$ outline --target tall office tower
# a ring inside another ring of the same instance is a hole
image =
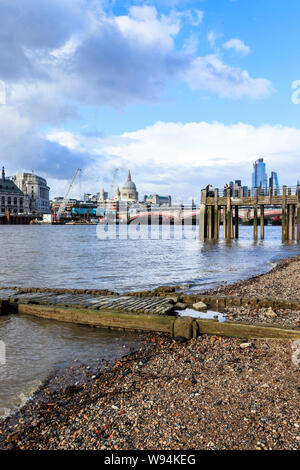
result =
[[[266,166],[262,157],[255,162],[253,166],[252,181],[252,187],[261,190],[263,189],[265,194],[267,193],[267,181]]]
[[[269,179],[269,186],[271,189],[272,194],[274,195],[275,189],[277,190],[277,193],[279,196],[280,192],[278,180],[278,177],[277,172],[273,172],[272,170],[271,175],[271,177]]]

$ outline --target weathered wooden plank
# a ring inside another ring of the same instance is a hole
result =
[[[200,334],[220,335],[229,337],[250,338],[261,338],[284,339],[291,340],[296,339],[300,339],[300,330],[283,328],[257,324],[253,324],[226,322],[220,322],[212,320],[201,319],[197,319],[197,322]]]
[[[143,331],[151,331],[168,333],[172,334],[173,328],[174,317],[153,315],[138,315],[109,311],[102,311],[86,309],[77,309],[49,306],[43,306],[27,304],[19,304],[18,309],[19,313],[32,315],[43,318],[52,319],[59,321],[76,323],[107,328],[116,328],[131,329]]]

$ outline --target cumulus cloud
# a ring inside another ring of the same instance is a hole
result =
[[[251,49],[247,46],[246,46],[244,42],[237,38],[234,38],[224,43],[223,46],[225,49],[229,50],[231,49],[237,52],[242,55],[248,55],[251,51]]]
[[[111,181],[112,170],[117,167],[121,169],[121,177],[117,184],[122,185],[129,167],[132,171],[133,178],[141,194],[151,192],[173,195],[177,199],[189,200],[193,198],[199,198],[200,190],[209,183],[221,189],[225,183],[235,179],[242,179],[243,184],[251,185],[252,164],[257,158],[264,157],[269,174],[272,170],[278,172],[280,184],[296,185],[299,175],[294,175],[300,149],[300,129],[281,126],[272,126],[266,125],[257,127],[242,123],[229,126],[222,123],[194,122],[185,124],[168,122],[158,122],[154,125],[132,132],[127,132],[113,138],[91,138],[74,136],[76,148],[88,148],[88,152],[93,156],[93,166],[85,172],[102,175],[106,182]],[[74,141],[62,131],[51,137],[58,143],[68,145],[67,140],[74,149]]]
[[[21,2],[18,0],[2,0],[0,7],[0,37],[1,41],[0,54],[0,77],[7,81],[19,79],[28,79],[43,75],[43,71],[39,67],[38,62],[33,61],[33,53],[38,54],[38,52],[48,50],[62,46],[68,39],[71,33],[82,26],[82,16],[83,0],[74,0],[70,2],[67,0],[44,0],[41,3],[36,0],[26,0],[26,2]]]
[[[75,116],[75,107],[87,105],[110,105],[121,108],[129,104],[139,102],[154,102],[160,99],[168,79],[185,77],[192,89],[206,89],[224,96],[247,96],[256,98],[266,95],[270,84],[266,79],[254,79],[245,71],[225,65],[217,55],[194,58],[198,45],[196,33],[192,28],[199,26],[203,19],[203,11],[198,9],[172,10],[163,15],[153,6],[132,6],[126,14],[117,16],[106,11],[99,1],[74,0],[71,5],[68,0],[43,0],[42,5],[36,0],[31,0],[21,3],[17,0],[3,0],[0,6],[1,45],[0,50],[0,79],[5,80],[11,89],[8,94],[13,106],[15,97],[19,110],[24,103],[24,113],[30,107],[34,108],[34,118],[46,120],[49,115],[49,122]],[[188,37],[183,37],[181,49],[175,42],[187,22],[192,29]],[[58,108],[55,114],[55,104]]]
[[[80,138],[52,133],[44,130],[50,126],[57,129],[70,119],[80,119],[80,110],[86,106],[100,107],[108,105],[119,109],[134,103],[154,103],[160,100],[169,79],[185,80],[193,90],[207,90],[221,96],[237,98],[241,97],[260,98],[269,94],[271,87],[269,80],[252,78],[247,71],[228,66],[216,55],[197,57],[198,41],[197,33],[203,20],[203,12],[197,8],[199,2],[185,1],[186,8],[176,0],[165,0],[166,8],[171,5],[179,9],[165,11],[148,5],[133,6],[123,15],[116,15],[100,0],[25,0],[2,0],[0,4],[0,79],[6,83],[6,106],[0,106],[0,150],[11,172],[21,169],[34,169],[41,172],[46,176],[61,178],[70,176],[78,166],[97,171],[103,167],[107,173],[117,163],[126,167],[131,161],[131,154],[126,161],[126,151],[131,151],[135,139],[133,135],[113,137],[108,140],[86,135]],[[157,177],[164,190],[168,177],[176,179],[176,171],[169,167],[166,172]],[[136,162],[137,171],[142,172],[141,163]],[[164,157],[157,147],[153,151]]]
[[[33,169],[45,176],[55,177],[57,180],[61,179],[70,178],[75,170],[78,166],[84,168],[90,165],[93,159],[91,155],[86,153],[86,149],[71,148],[63,143],[55,142],[45,138],[33,124],[31,120],[27,116],[19,114],[17,110],[11,107],[0,107],[0,153],[2,157],[2,165],[5,165],[9,174],[13,174],[17,171],[28,171]]]
[[[172,50],[174,46],[174,38],[180,30],[180,22],[178,16],[179,15],[163,16],[159,19],[156,8],[152,6],[136,7],[137,6],[129,8],[129,14],[115,17],[115,20],[120,30],[124,37],[135,42],[138,40],[148,46],[158,46],[162,49],[168,51]]]
[[[246,97],[253,99],[258,99],[267,97],[272,92],[272,85],[269,80],[261,78],[252,78],[247,71],[236,67],[232,67],[226,64],[216,55],[210,55],[203,57],[197,57],[192,63],[185,77],[189,85],[193,89],[209,90],[218,94],[223,97],[235,98]]]
[[[21,6],[19,13],[17,0],[13,0],[9,10],[6,1],[0,7],[0,25],[4,30],[0,52],[0,76],[12,89],[8,94],[12,104],[15,97],[19,108],[23,100],[26,109],[30,105],[45,107],[48,96],[52,95],[52,103],[56,103],[60,109],[58,115],[70,114],[71,102],[77,106],[88,105],[102,106],[108,104],[119,108],[135,102],[154,102],[159,99],[169,77],[178,77],[180,72],[188,66],[189,58],[175,49],[174,40],[180,30],[184,15],[172,11],[168,15],[159,15],[154,7],[147,6],[131,7],[127,15],[117,16],[106,13],[98,2],[91,1],[87,3],[82,0],[75,0],[74,9],[68,1],[44,0],[42,8],[36,0],[29,0]],[[18,12],[22,18],[20,32],[15,33],[14,16],[18,17]],[[55,116],[48,98],[50,110],[49,114],[51,122]],[[199,11],[195,13],[199,21]],[[35,4],[36,15],[32,10]],[[8,21],[2,26],[1,22]]]

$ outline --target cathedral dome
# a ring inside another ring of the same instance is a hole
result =
[[[131,179],[131,174],[129,170],[128,177],[128,178],[122,189],[123,190],[127,190],[129,189],[136,190],[136,186],[134,182]]]
[[[136,186],[134,182],[130,181],[127,181],[124,185],[122,189],[132,189],[136,190]]]
[[[135,183],[131,180],[131,174],[129,170],[128,174],[128,178],[121,191],[121,201],[130,202],[137,202],[138,200],[138,194]]]

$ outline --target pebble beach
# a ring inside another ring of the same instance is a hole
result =
[[[249,340],[205,335],[189,341],[151,334],[142,336],[143,347],[120,359],[97,370],[83,370],[84,380],[79,383],[75,380],[82,365],[73,363],[64,375],[50,378],[23,408],[0,424],[0,449],[32,449],[167,450],[295,450],[300,448],[299,417],[299,341]],[[300,299],[300,257],[281,262],[267,274],[229,286],[223,286],[213,292],[232,295],[285,299]],[[297,324],[299,312],[290,312],[286,315],[276,312],[276,316],[286,317],[287,324]],[[232,315],[248,318],[254,313],[266,314],[236,307]],[[50,385],[54,381],[61,383],[56,389]]]

